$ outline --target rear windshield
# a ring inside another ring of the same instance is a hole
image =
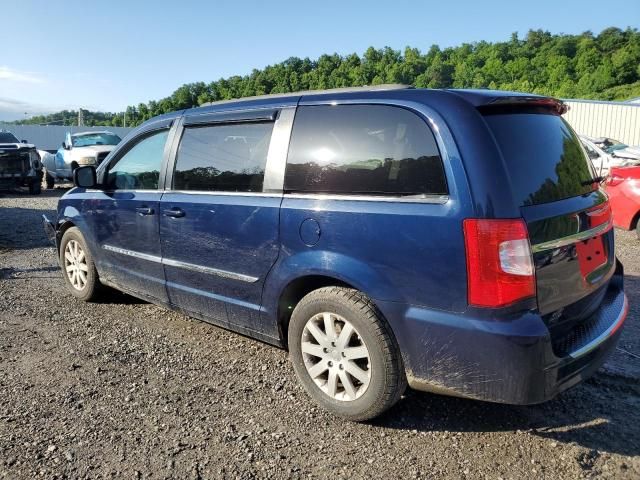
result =
[[[8,132],[0,132],[0,143],[19,143],[18,139],[12,134]]]
[[[532,205],[550,202],[581,195],[593,190],[598,187],[589,181],[595,176],[577,137],[560,116],[552,114],[531,113],[485,114],[485,119],[493,133],[503,155],[515,198],[522,205]]]

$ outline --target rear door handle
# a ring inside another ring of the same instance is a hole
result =
[[[164,215],[168,217],[177,218],[184,217],[185,215],[185,211],[177,207],[174,207],[170,209],[165,209],[163,212]]]
[[[141,216],[152,215],[154,214],[154,209],[146,206],[141,206],[143,207],[138,207],[135,209],[137,213]]]

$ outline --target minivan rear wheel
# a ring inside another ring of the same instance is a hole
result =
[[[77,227],[72,227],[65,231],[60,244],[60,248],[59,259],[63,274],[64,279],[70,293],[82,301],[90,301],[96,298],[100,286],[96,269],[92,256],[87,247],[84,237]]]
[[[309,395],[322,407],[338,416],[355,421],[363,421],[376,417],[396,403],[406,389],[406,378],[399,348],[389,326],[370,299],[357,290],[341,287],[326,287],[314,291],[305,296],[294,309],[289,326],[288,337],[290,356],[296,375]]]

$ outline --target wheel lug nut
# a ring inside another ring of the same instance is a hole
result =
[[[341,352],[341,356],[344,358],[346,358],[346,354],[343,352]]]
[[[329,352],[328,348],[324,347],[323,350],[324,353],[328,353]]]
[[[333,362],[331,361],[329,361],[328,364],[329,367],[333,367]]]
[[[339,368],[340,370],[344,370],[344,366],[341,364],[339,364]]]
[[[336,347],[336,343],[335,342],[331,342],[331,346],[334,347]]]

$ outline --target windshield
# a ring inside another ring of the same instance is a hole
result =
[[[96,133],[94,134],[90,134],[78,136],[72,136],[72,145],[75,147],[81,147],[97,145],[117,145],[121,141],[120,137],[114,134],[106,133]]]
[[[599,144],[604,151],[608,153],[612,153],[617,150],[627,148],[627,145],[617,140],[609,138],[605,138],[604,141]]]
[[[560,116],[549,114],[514,113],[486,115],[485,119],[491,130],[501,150],[511,181],[512,190],[519,204],[524,206],[545,203],[585,194],[598,188],[597,183],[593,181],[595,174],[577,137]]]
[[[0,143],[20,143],[16,137],[11,133],[9,132],[0,132]]]

